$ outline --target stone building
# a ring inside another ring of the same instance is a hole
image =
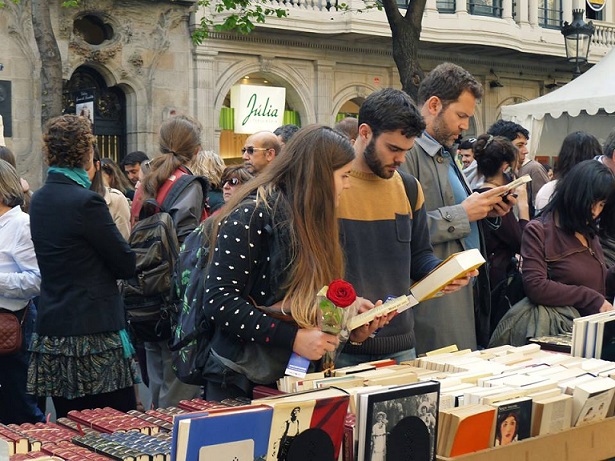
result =
[[[247,133],[241,133],[234,120],[231,93],[239,85],[285,89],[278,115],[280,123],[322,123],[331,125],[342,116],[356,114],[364,98],[377,88],[402,85],[391,52],[391,32],[384,12],[366,8],[364,0],[351,0],[346,11],[337,10],[323,0],[271,0],[272,6],[286,8],[287,18],[269,18],[250,35],[215,32],[199,46],[192,44],[191,31],[205,13],[218,23],[225,15],[202,11],[193,12],[195,1],[145,0],[82,0],[80,8],[61,8],[59,0],[51,1],[54,30],[62,56],[66,112],[74,112],[92,99],[95,132],[104,155],[119,159],[132,150],[142,150],[153,156],[157,152],[156,133],[160,122],[175,112],[194,115],[204,124],[204,147],[218,151],[229,162],[237,161]],[[481,133],[499,117],[501,106],[535,98],[569,81],[574,67],[566,62],[560,23],[572,19],[572,8],[585,8],[581,0],[428,0],[423,19],[419,59],[425,72],[444,60],[458,63],[472,72],[485,86],[485,95],[475,114],[468,134]],[[18,169],[36,187],[42,182],[43,170],[40,153],[40,60],[34,39],[27,0],[0,9],[0,64],[0,115],[4,116],[6,144],[18,154]],[[592,40],[590,63],[595,63],[615,45],[614,8],[609,2],[600,13],[586,8],[588,17],[593,18],[597,30]]]

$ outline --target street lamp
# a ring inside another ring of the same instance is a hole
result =
[[[560,32],[564,35],[567,61],[575,63],[575,70],[573,74],[573,78],[577,77],[581,74],[580,65],[587,62],[591,38],[594,32],[594,26],[591,20],[586,24],[583,19],[584,10],[580,9],[573,9],[573,21],[569,24],[566,20]]]

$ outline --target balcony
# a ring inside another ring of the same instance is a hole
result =
[[[421,39],[427,49],[431,46],[477,46],[490,47],[493,54],[502,54],[502,48],[517,53],[550,56],[560,58],[566,56],[560,29],[562,21],[571,21],[573,0],[427,0],[422,26]],[[345,40],[354,44],[368,47],[390,38],[390,30],[384,11],[366,8],[367,3],[362,0],[348,0],[348,11],[335,10],[335,0],[270,0],[272,6],[288,10],[287,18],[269,18],[258,28],[292,30],[294,34],[320,34],[328,40],[334,39],[341,43]],[[598,62],[615,44],[615,24],[594,20],[595,28],[590,55],[590,62]],[[218,22],[224,14],[210,12],[214,22]],[[406,0],[397,0],[401,8],[405,8]]]

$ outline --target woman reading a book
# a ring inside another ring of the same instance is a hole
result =
[[[292,352],[306,359],[319,361],[326,351],[335,351],[339,338],[322,332],[318,327],[318,311],[315,301],[317,292],[325,285],[343,276],[343,257],[338,238],[338,226],[335,209],[341,193],[349,186],[348,177],[355,152],[346,138],[329,127],[314,125],[300,130],[286,145],[284,150],[263,172],[243,186],[214,218],[213,228],[219,231],[212,236],[210,245],[213,249],[208,274],[205,281],[204,314],[213,325],[210,353],[204,373],[207,380],[206,399],[216,400],[240,396],[251,397],[254,384],[272,384],[283,375]],[[351,338],[359,342],[385,323],[385,317],[353,330]]]
[[[526,186],[521,186],[510,192],[517,195],[517,204],[519,212],[519,220],[513,213],[509,213],[502,217],[501,225],[496,229],[485,227],[485,237],[489,266],[490,285],[492,290],[498,283],[504,279],[509,271],[512,258],[520,251],[521,241],[523,229],[530,220]],[[485,177],[483,185],[475,191],[480,192],[507,184],[512,180],[512,172],[517,169],[517,149],[506,137],[486,135],[486,134],[478,137],[474,145],[475,156],[479,173]],[[507,196],[503,196],[505,201]]]
[[[548,204],[541,215],[526,226],[521,249],[523,260],[522,274],[526,294],[532,303],[548,306],[572,306],[578,310],[581,315],[586,315],[613,310],[613,305],[605,299],[607,272],[603,252],[598,238],[596,221],[602,211],[605,201],[615,188],[615,180],[609,169],[600,163],[593,160],[587,160],[576,165],[565,177],[558,181],[553,198]]]
[[[483,226],[488,266],[491,297],[491,329],[493,330],[512,304],[523,298],[521,275],[518,268],[518,263],[515,257],[520,251],[523,230],[530,219],[530,214],[526,186],[520,186],[508,193],[517,197],[518,219],[514,213],[509,213],[501,218],[501,224],[497,229],[490,226]],[[484,183],[475,191],[480,193],[510,183],[519,165],[517,149],[508,138],[484,134],[480,136],[474,144],[475,155],[478,173],[484,177]],[[507,200],[508,194],[502,200]]]

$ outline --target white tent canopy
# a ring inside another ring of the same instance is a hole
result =
[[[615,49],[609,52],[602,60],[585,73],[564,86],[546,95],[524,103],[502,107],[502,117],[507,120],[512,120],[528,129],[530,133],[530,154],[556,156],[565,136],[571,132],[581,130],[593,134],[602,142],[615,127],[615,66]]]

